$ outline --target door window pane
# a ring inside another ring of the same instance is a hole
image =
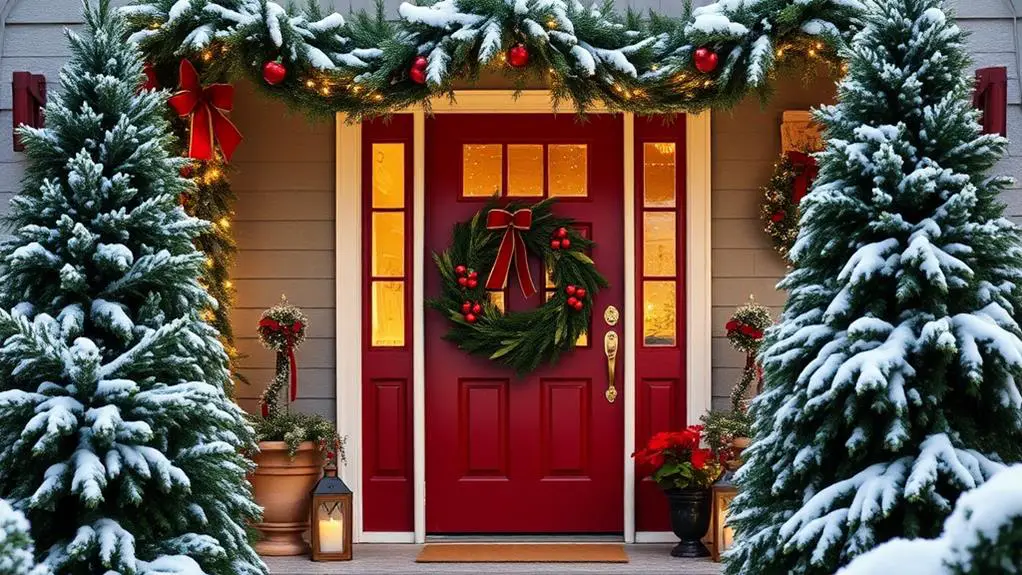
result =
[[[404,207],[405,186],[404,177],[405,173],[404,150],[404,144],[398,143],[372,144],[372,208],[400,208]]]
[[[644,345],[648,347],[661,346],[676,346],[676,327],[677,323],[676,308],[676,283],[672,281],[643,281],[643,323]]]
[[[550,179],[549,186],[549,196],[554,197],[587,197],[587,146],[583,144],[573,144],[571,145],[550,145],[548,150]]]
[[[470,197],[488,197],[502,194],[502,146],[498,144],[465,144],[463,148],[463,196]]]
[[[645,143],[643,156],[644,192],[644,207],[676,207],[676,147],[674,143]]]
[[[643,275],[648,276],[673,277],[676,272],[676,213],[672,212],[644,212],[643,217]]]
[[[404,273],[404,212],[373,212],[372,217],[372,276],[402,277]]]
[[[404,283],[400,281],[374,281],[372,285],[372,345],[379,347],[399,347],[405,344],[405,318]]]
[[[523,197],[543,197],[544,168],[543,163],[543,145],[507,145],[508,161],[508,196]]]

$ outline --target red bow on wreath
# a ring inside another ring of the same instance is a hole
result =
[[[198,73],[192,63],[184,58],[180,64],[180,90],[169,99],[169,104],[180,117],[188,116],[190,121],[188,157],[203,160],[213,160],[215,147],[218,143],[225,159],[229,161],[242,139],[241,133],[225,114],[233,109],[234,86],[227,84],[213,84],[202,88]]]
[[[725,326],[728,333],[732,333],[736,331],[740,332],[742,334],[757,340],[763,337],[763,332],[750,325],[738,322],[737,320],[729,320]]]
[[[297,321],[290,325],[284,325],[277,321],[270,318],[265,317],[259,320],[259,329],[265,332],[272,333],[280,333],[284,335],[286,346],[286,352],[288,356],[290,377],[290,386],[289,393],[290,401],[295,401],[297,396],[297,369],[296,360],[294,352],[294,340],[296,335],[299,334],[304,326],[301,322]]]
[[[506,287],[512,262],[515,264],[519,284],[525,297],[529,298],[537,292],[533,282],[529,268],[525,243],[520,232],[531,228],[532,220],[532,211],[528,209],[520,209],[512,213],[502,209],[491,209],[487,215],[487,229],[492,230],[506,229],[497,253],[496,259],[487,279],[486,288],[490,290],[500,290]]]
[[[808,154],[797,151],[788,151],[787,156],[796,171],[796,175],[793,183],[792,198],[792,202],[797,206],[808,191],[808,188],[818,175],[819,167],[814,157]]]

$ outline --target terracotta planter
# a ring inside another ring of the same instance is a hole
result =
[[[700,539],[709,531],[711,516],[711,489],[688,488],[684,489],[673,488],[664,491],[670,503],[670,515],[672,530],[681,541],[671,550],[672,557],[692,558],[707,557],[711,554]]]
[[[269,556],[289,556],[307,554],[310,548],[301,536],[309,529],[311,493],[321,475],[323,462],[318,445],[312,441],[301,443],[294,461],[288,456],[286,443],[282,442],[259,442],[260,453],[253,458],[258,467],[249,477],[253,487],[255,501],[264,508],[263,521],[255,525],[263,537],[254,546],[258,554]]]
[[[739,450],[743,450],[749,447],[751,443],[751,438],[747,437],[736,437],[732,439],[732,446]]]

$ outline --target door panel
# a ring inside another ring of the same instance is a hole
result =
[[[611,404],[604,397],[609,378],[602,340],[610,328],[623,339],[622,322],[612,329],[603,320],[603,310],[612,305],[623,312],[623,128],[621,116],[593,114],[583,124],[571,115],[487,115],[449,114],[426,120],[426,255],[447,248],[454,223],[471,218],[495,192],[502,194],[501,203],[514,200],[537,201],[546,195],[559,197],[555,212],[577,220],[580,230],[597,243],[591,255],[611,285],[596,296],[590,334],[574,352],[563,356],[555,366],[545,366],[522,378],[484,358],[470,357],[442,338],[449,325],[441,314],[431,311],[426,315],[426,527],[428,533],[617,533],[623,530],[623,445],[624,397]],[[547,286],[527,302],[513,278],[507,290],[495,294],[511,312],[537,306],[551,292],[538,258],[531,257],[530,266],[537,286]],[[426,270],[426,297],[438,295],[441,281],[434,268]],[[618,354],[615,386],[622,390],[623,354]]]

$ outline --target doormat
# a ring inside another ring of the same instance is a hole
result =
[[[514,563],[525,562],[548,563],[626,563],[630,560],[622,544],[610,543],[606,544],[586,543],[489,544],[483,543],[438,543],[426,544],[415,560],[420,563]]]

